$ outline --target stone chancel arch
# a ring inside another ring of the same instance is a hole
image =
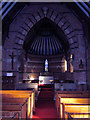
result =
[[[41,8],[38,10],[33,14],[32,14],[27,18],[25,20],[20,27],[16,35],[16,42],[17,40],[16,44],[20,44],[22,45],[28,32],[29,32],[32,27],[33,29],[33,27],[37,22],[46,17],[47,18],[49,19],[59,26],[60,28],[64,33],[70,45],[71,50],[74,51],[71,49],[78,48],[79,43],[77,42],[79,42],[77,36],[77,35],[79,31],[80,35],[84,33],[83,32],[80,24],[80,31],[78,28],[74,28],[73,26],[73,22],[71,25],[70,23],[67,19],[66,17],[68,16],[64,16],[64,14],[63,13],[59,13],[54,10],[50,8],[50,10],[48,7],[44,7],[42,8]]]
[[[63,14],[60,14],[55,11],[52,9],[46,8],[48,7],[44,7],[40,9],[41,10],[36,11],[37,13],[30,15],[24,22],[18,31],[17,37],[21,36],[20,37],[22,41],[23,40],[24,42],[25,37],[23,36],[26,36],[28,32],[29,32],[31,28],[33,28],[34,25],[39,21],[44,18],[48,18],[49,19],[59,26],[67,37],[70,44],[74,43],[75,37],[74,39],[70,39],[70,35],[72,38],[72,32],[74,35],[75,30],[73,30],[72,26],[67,20]],[[23,42],[22,43],[23,45]]]
[[[68,40],[69,46],[67,60],[69,60],[70,53],[71,54],[75,55],[74,56],[73,64],[74,68],[73,78],[76,85],[79,85],[80,81],[84,82],[86,86],[86,81],[85,60],[85,48],[84,43],[85,41],[83,37],[84,33],[83,32],[82,26],[80,22],[67,7],[66,5],[57,4],[56,3],[54,7],[52,4],[45,4],[47,5],[40,4],[35,10],[36,5],[34,4],[31,6],[29,5],[24,8],[15,19],[10,26],[9,33],[9,38],[4,42],[6,43],[7,41],[13,44],[11,46],[8,42],[9,45],[7,49],[9,49],[7,50],[13,49],[11,50],[16,52],[14,53],[18,56],[16,57],[17,59],[20,54],[21,56],[23,53],[23,46],[24,42],[28,40],[30,36],[32,38],[35,33],[34,29],[33,29],[35,25],[45,18],[49,20],[57,26],[57,31],[59,35],[60,29],[61,31],[60,35],[64,42],[66,38],[67,42]],[[15,70],[18,71],[14,74],[18,74],[17,78],[16,76],[16,80],[18,83],[18,75],[19,76],[18,69],[18,58],[16,61],[15,63],[17,67],[15,67]],[[79,64],[81,59],[82,59],[84,66],[83,68],[79,68]],[[83,81],[82,79],[81,75],[82,77],[83,75]],[[31,30],[31,34],[29,34],[30,32]],[[12,33],[13,31],[13,35],[11,35]],[[83,49],[83,53],[82,51]],[[38,26],[37,27],[38,29]]]

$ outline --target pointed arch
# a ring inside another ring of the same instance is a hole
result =
[[[29,32],[35,25],[36,24],[43,19],[46,18],[53,22],[54,23],[58,26],[58,30],[60,28],[62,30],[68,41],[71,49],[74,48],[78,47],[77,39],[75,35],[76,34],[76,30],[73,30],[72,26],[71,25],[68,21],[64,16],[63,14],[60,14],[52,9],[47,7],[42,7],[44,8],[41,8],[35,13],[26,19],[20,28],[17,32],[16,39],[16,43],[22,46],[24,42],[26,39],[26,37]]]

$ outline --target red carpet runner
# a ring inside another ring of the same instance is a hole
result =
[[[38,101],[36,105],[35,112],[32,118],[34,120],[36,118],[40,118],[38,119],[42,120],[46,118],[53,119],[57,120],[55,119],[58,119],[56,110],[55,105],[53,99],[53,93],[50,89],[46,88],[43,88],[40,93],[38,99]]]

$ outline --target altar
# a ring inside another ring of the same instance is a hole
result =
[[[54,82],[54,78],[51,74],[47,74],[43,73],[44,74],[40,74],[39,79],[39,85],[40,85],[53,84]]]

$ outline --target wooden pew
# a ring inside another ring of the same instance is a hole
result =
[[[0,118],[2,118],[0,120],[15,120],[15,119],[19,120],[20,117],[18,116],[20,115],[18,110],[17,112],[15,111],[10,111],[12,112],[8,111],[10,112],[6,111],[0,111],[0,116],[1,114]]]
[[[28,118],[29,116],[30,111],[28,111],[28,108],[30,108],[30,102],[28,98],[14,98],[10,97],[10,99],[8,95],[8,97],[6,96],[2,96],[2,110],[4,114],[8,112],[8,113],[12,113],[12,112],[14,113],[18,112],[19,116],[19,118]]]
[[[55,95],[57,94],[80,94],[78,95],[82,94],[80,95],[87,94],[89,97],[90,91],[58,91],[56,90],[54,91]],[[55,96],[55,97],[56,97],[56,96]]]
[[[19,98],[22,97],[23,97],[27,96],[25,94],[29,94],[30,95],[31,103],[31,112],[33,110],[34,112],[35,108],[35,91],[33,91],[27,90],[29,91],[23,90],[4,90],[3,89],[2,94],[11,94],[11,96],[16,98],[17,97],[18,97],[17,95],[19,94]],[[24,95],[21,96],[21,94],[24,94]],[[32,99],[31,100],[31,98],[32,98]]]
[[[54,93],[54,100],[56,100],[56,95],[59,94],[77,94],[82,95],[86,94],[88,97],[90,93],[90,91],[61,91],[55,90]]]
[[[82,94],[84,95],[80,94],[61,94],[57,93],[56,96],[56,104],[57,108],[56,106],[58,112],[58,107],[60,103],[61,98],[60,100],[61,96],[63,98],[67,98],[68,103],[70,100],[70,98],[83,98],[88,98],[89,97],[88,94]],[[78,101],[75,101],[75,99],[74,100],[74,102],[76,102]],[[68,99],[69,97],[69,101]]]
[[[90,91],[61,91],[55,90],[55,93],[64,94],[90,94]]]
[[[18,98],[17,100],[12,98],[10,99],[8,98],[7,100],[7,97],[3,97],[2,102],[2,117],[5,118],[10,118],[14,116],[15,116],[16,112],[19,119],[20,118],[27,118],[27,114],[26,116],[27,111],[27,107],[28,103],[27,104],[28,100],[28,97],[27,99],[25,98],[21,99],[20,97],[20,99]]]
[[[78,104],[76,105],[85,104],[83,105],[88,104],[90,104],[88,102],[90,99],[89,97],[88,99],[88,94],[82,94],[84,95],[78,94],[56,94],[56,105],[57,111],[59,114],[59,116],[60,118],[65,117],[65,112],[66,112],[68,111],[64,111],[64,105],[62,104]],[[86,113],[85,112],[85,114],[86,114]]]
[[[62,110],[63,110],[62,114],[62,118],[69,118],[67,114],[68,112],[72,118],[90,118],[90,104],[85,104],[79,103],[81,104],[77,104],[73,103],[75,104],[68,103],[70,104],[66,104],[62,103]]]
[[[29,91],[23,90],[4,90],[3,89],[2,94],[12,94],[12,92],[16,98],[18,96],[15,96],[15,95],[20,94],[26,94],[24,93],[29,94],[30,94],[30,95],[32,98],[32,103],[33,105],[32,106],[35,111],[35,91],[33,91],[27,90]],[[19,95],[19,96],[20,96],[21,95]]]
[[[27,107],[27,102],[26,102],[22,104],[15,104],[9,103],[11,104],[8,103],[4,104],[6,103],[2,104],[2,110],[4,114],[4,116],[1,117],[5,118],[9,117],[7,118],[12,117],[13,117],[15,113],[18,113],[18,119],[26,118],[24,119],[28,118],[27,113],[27,109],[26,105]],[[8,116],[5,115],[7,115],[8,113]]]
[[[35,93],[31,91],[11,91],[10,89],[9,91],[2,91],[2,97],[3,99],[2,100],[3,100],[3,105],[6,101],[5,99],[7,99],[8,104],[10,100],[10,103],[13,103],[13,106],[15,104],[14,102],[18,103],[18,104],[21,104],[21,100],[20,99],[24,100],[23,99],[28,99],[29,102],[28,102],[28,117],[31,117],[32,116],[33,109],[35,107],[35,102],[34,102],[35,98],[34,97],[35,97]],[[13,101],[11,99],[13,99]],[[26,103],[23,101],[23,102]],[[4,98],[6,98],[4,99]],[[7,98],[8,98],[8,99]],[[25,111],[25,110],[24,111]]]

